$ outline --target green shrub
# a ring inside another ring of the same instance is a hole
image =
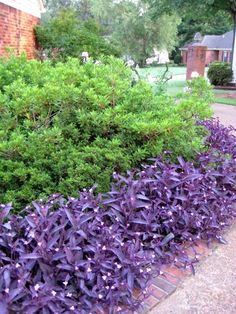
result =
[[[48,58],[54,59],[65,60],[68,56],[73,57],[80,57],[83,51],[87,51],[92,58],[97,58],[101,55],[112,55],[119,56],[119,51],[113,45],[108,42],[101,36],[99,27],[94,20],[88,20],[85,22],[79,21],[75,11],[71,9],[65,9],[58,12],[55,18],[51,19],[46,25],[42,25],[36,26],[35,31],[40,48],[43,49],[43,53],[46,53]]]
[[[180,53],[179,53],[175,55],[174,59],[174,63],[178,65],[181,64],[182,60],[182,57]]]
[[[147,158],[156,156],[165,150],[171,150],[173,159],[179,155],[192,159],[195,153],[202,148],[202,128],[196,126],[192,115],[203,118],[210,115],[208,100],[202,96],[196,101],[196,96],[190,94],[176,105],[175,100],[164,95],[155,96],[150,86],[143,81],[139,81],[135,86],[131,87],[132,72],[121,60],[111,57],[101,59],[100,65],[96,65],[91,61],[82,65],[78,59],[70,59],[65,63],[58,62],[53,67],[50,62],[28,61],[23,55],[18,59],[12,56],[8,61],[2,59],[0,65],[0,202],[13,201],[17,208],[33,200],[55,192],[76,195],[77,190],[89,187],[96,182],[100,191],[108,190],[113,171],[124,173],[128,170],[138,166]]]
[[[212,84],[216,86],[223,86],[227,85],[232,81],[233,77],[233,72],[231,66],[231,64],[223,62],[213,62],[209,67],[208,73],[208,77],[211,83]]]

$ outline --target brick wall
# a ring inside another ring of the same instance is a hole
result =
[[[218,61],[219,57],[219,51],[217,50],[208,50],[206,53],[206,65],[208,65],[213,62],[216,61]]]
[[[39,23],[39,18],[36,17],[29,14],[6,5],[0,2],[0,55],[4,55],[7,56],[8,54],[4,48],[13,48],[17,56],[24,51],[27,53],[28,58],[34,58],[35,51],[36,47],[36,42],[33,27]]]
[[[205,69],[206,53],[207,47],[203,46],[192,46],[188,48],[187,68],[187,70],[186,79],[189,80],[192,78],[192,72],[197,72],[199,75],[204,76]]]
[[[206,53],[206,58],[205,62],[207,67],[210,63],[211,63],[215,61],[223,61],[223,57],[224,51],[214,50],[207,50]],[[187,64],[188,52],[189,51],[181,51],[182,61],[182,63]],[[231,52],[229,51],[227,51],[227,62],[230,63],[231,61]]]

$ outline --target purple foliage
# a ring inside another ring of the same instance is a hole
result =
[[[135,310],[141,303],[132,296],[133,288],[140,288],[144,297],[147,283],[153,274],[159,274],[162,264],[177,263],[183,267],[193,264],[183,250],[187,240],[193,243],[200,239],[210,240],[217,239],[223,243],[222,232],[235,215],[236,185],[236,141],[229,128],[224,128],[215,120],[200,122],[209,132],[206,141],[206,151],[197,155],[196,166],[179,158],[177,165],[160,158],[153,160],[153,164],[144,166],[142,171],[130,173],[126,178],[114,173],[115,183],[110,192],[102,195],[94,196],[94,189],[80,193],[79,199],[69,197],[65,199],[59,195],[52,195],[46,203],[38,202],[24,210],[24,217],[9,214],[11,205],[1,205],[0,218],[0,313],[81,313],[98,313],[104,309],[108,309],[110,313],[121,312],[125,309]]]

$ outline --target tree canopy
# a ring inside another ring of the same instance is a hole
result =
[[[175,15],[169,16],[163,15],[153,21],[150,8],[141,0],[134,2],[130,2],[124,1],[120,3],[117,9],[119,9],[119,13],[113,21],[114,25],[114,29],[112,35],[115,40],[120,43],[123,53],[132,57],[135,61],[141,65],[143,65],[146,59],[154,54],[154,48],[161,50],[166,50],[171,51],[177,43],[177,26],[180,22],[180,19]]]
[[[46,15],[43,19],[43,24],[55,25],[55,18],[60,10],[63,6],[72,8],[75,10],[78,20],[86,24],[88,20],[93,20],[95,24],[100,25],[100,33],[108,42],[115,43],[119,50],[124,55],[128,56],[141,65],[143,65],[146,59],[154,54],[154,48],[161,50],[166,50],[170,51],[174,48],[178,41],[177,34],[177,27],[180,22],[180,18],[175,14],[168,16],[164,13],[155,19],[152,19],[153,14],[149,4],[144,0],[135,0],[137,1],[127,0],[114,1],[108,0],[47,0],[46,6],[48,11]],[[72,22],[68,21],[68,25],[65,25],[66,35],[62,25],[62,37],[71,38],[74,33],[78,34],[76,25],[76,33],[73,26],[72,31],[68,31]],[[52,33],[51,28],[43,29],[40,35],[41,41],[45,38],[45,34],[48,34],[50,38]],[[64,23],[60,19],[60,25]],[[75,42],[73,38],[72,42],[73,46]],[[68,44],[69,50],[71,43]],[[55,27],[55,33],[58,33],[56,29]],[[89,37],[88,33],[85,34]]]
[[[183,46],[186,42],[190,42],[193,40],[194,36],[197,32],[201,33],[203,35],[220,35],[228,31],[232,30],[233,26],[232,19],[228,13],[223,11],[219,11],[214,14],[215,15],[207,16],[204,14],[200,15],[192,14],[193,15],[188,14],[183,17],[181,23],[178,27],[179,46]]]
[[[204,10],[205,14],[210,13],[210,15],[213,11],[217,11],[222,10],[231,13],[236,13],[236,0],[149,0],[149,2],[154,9],[155,7],[156,14],[160,13],[161,12],[169,13],[177,9],[181,11],[200,12],[199,10]]]

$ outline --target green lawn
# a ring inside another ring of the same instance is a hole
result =
[[[172,79],[167,82],[167,91],[169,95],[174,96],[180,92],[182,92],[184,87],[186,86],[185,76],[186,72],[186,67],[173,67],[169,66],[169,75],[175,76]],[[140,68],[138,71],[142,79],[147,79],[149,76],[154,77],[160,77],[165,72],[166,68],[165,66],[157,66],[159,67],[154,67]]]
[[[216,95],[219,94],[235,94],[236,92],[235,90],[231,90],[223,89],[224,90],[220,89],[215,89],[214,92]]]
[[[170,96],[174,96],[179,93],[184,91],[184,87],[186,87],[186,81],[184,80],[177,80],[174,79],[170,80],[167,84],[167,92]]]
[[[220,98],[216,97],[215,100],[216,103],[219,103],[228,105],[232,105],[236,106],[236,99],[224,98]]]
[[[228,98],[229,97],[224,97],[224,95],[229,95],[234,94],[235,96],[236,92],[235,90],[214,90],[215,95],[216,99],[215,101],[218,103],[226,104],[231,105],[235,105],[236,107],[236,99]]]
[[[169,95],[174,96],[179,93],[183,91],[183,90],[186,85],[185,75],[186,73],[186,67],[173,67],[169,66],[169,72],[173,77],[172,79],[167,82],[167,91]],[[165,66],[157,66],[159,67],[154,67],[140,68],[138,71],[141,77],[142,78],[147,80],[148,76],[155,77],[159,77],[165,72],[166,68]],[[236,92],[236,91],[228,90],[214,90],[215,98],[216,96],[215,102],[225,104],[232,105],[236,105],[236,99],[226,98],[228,97],[222,97],[222,95],[227,94],[235,94]],[[207,68],[206,71],[207,73]]]
[[[166,68],[165,66],[159,66],[157,67],[151,67],[141,68],[138,70],[140,75],[142,78],[146,78],[149,74],[150,75],[154,77],[158,77],[162,75],[165,72]],[[186,73],[186,67],[173,67],[169,66],[169,70],[170,74],[175,75],[185,75]]]

